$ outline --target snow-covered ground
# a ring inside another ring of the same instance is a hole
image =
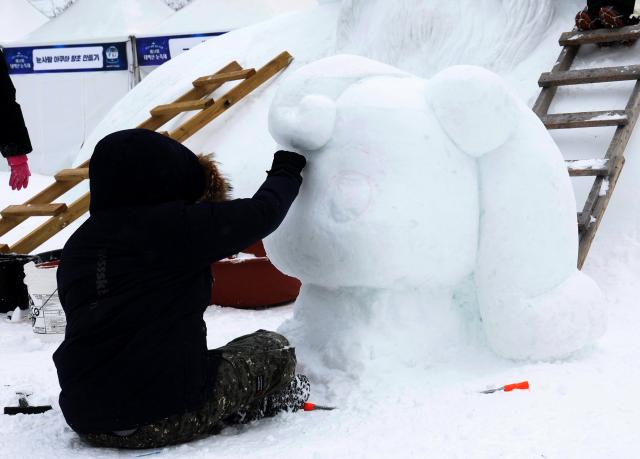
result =
[[[640,177],[640,160],[632,153],[640,147],[640,138],[636,131],[627,150],[627,164],[584,271],[602,287],[609,316],[608,332],[597,344],[563,361],[519,363],[499,358],[489,350],[480,331],[470,325],[466,343],[439,360],[379,369],[362,377],[347,378],[301,362],[303,370],[312,375],[313,401],[338,405],[337,411],[289,414],[238,428],[228,428],[219,435],[186,445],[149,452],[168,458],[236,458],[246,456],[262,458],[423,458],[635,458],[640,456],[640,394],[640,368],[635,363],[640,349],[638,295],[640,264],[640,215],[635,184]],[[150,107],[184,92],[193,78],[214,70],[234,58],[246,67],[261,64],[283,49],[289,49],[297,58],[291,70],[342,48],[385,60],[427,78],[445,66],[470,60],[496,70],[530,106],[535,98],[539,74],[550,69],[559,51],[557,36],[569,28],[580,1],[554,2],[527,0],[496,2],[460,1],[460,21],[465,43],[477,51],[460,59],[456,33],[432,35],[424,23],[405,29],[404,40],[416,39],[425,46],[417,47],[393,35],[374,37],[387,44],[369,47],[363,45],[376,27],[366,29],[367,20],[384,27],[384,0],[364,18],[356,0],[344,2],[354,8],[338,11],[338,5],[327,4],[318,11],[293,15],[232,33],[183,55],[147,79],[112,111],[83,149],[85,156],[100,137],[114,129],[131,126],[144,118]],[[259,183],[275,145],[266,128],[267,111],[281,77],[212,124],[187,143],[196,150],[214,151],[234,183],[236,195],[248,195]],[[0,404],[16,404],[15,390],[33,390],[33,402],[57,405],[58,384],[51,356],[60,339],[34,336],[28,324],[0,323]],[[148,452],[95,450],[80,442],[57,410],[40,416],[0,417],[1,458],[137,457]],[[293,306],[258,312],[211,308],[206,313],[210,347],[217,346],[240,334],[260,328],[276,329],[293,315]],[[613,83],[591,88],[563,88],[552,112],[622,109],[631,84]],[[586,159],[601,156],[613,130],[603,128],[552,133],[567,159]],[[577,59],[578,66],[637,64],[640,57],[639,44],[631,48],[609,49],[586,48]],[[524,7],[522,12],[511,9],[513,25],[521,23],[527,32],[507,44],[498,33],[483,27],[505,12],[490,8],[499,4]],[[477,391],[523,380],[531,381],[530,391],[484,395]],[[0,205],[15,203],[45,184],[46,177],[35,177],[30,189],[19,194],[0,192]],[[440,59],[421,60],[432,48],[452,50]],[[578,202],[584,199],[585,179],[574,179]],[[401,0],[404,6],[426,2]],[[7,174],[1,173],[0,187],[7,181]],[[532,16],[536,27],[526,29]],[[391,17],[390,23],[402,24],[401,20]],[[387,47],[401,47],[392,54]]]
[[[567,361],[548,363],[515,363],[497,358],[488,350],[473,346],[453,356],[450,361],[425,366],[419,362],[407,372],[335,386],[328,381],[315,381],[312,399],[317,402],[335,403],[341,408],[337,411],[288,414],[239,428],[228,428],[220,435],[186,445],[160,450],[160,457],[181,458],[411,458],[636,458],[640,453],[640,440],[637,433],[640,417],[639,401],[640,369],[635,363],[640,346],[636,324],[640,322],[640,311],[637,307],[637,278],[625,260],[602,264],[603,251],[596,247],[587,272],[599,281],[606,294],[610,315],[609,331],[597,346]],[[28,324],[0,323],[0,405],[16,405],[16,390],[33,390],[32,403],[56,404],[58,384],[51,356],[61,339],[44,339],[32,333]],[[66,425],[58,409],[44,415],[32,416],[0,417],[0,429],[4,438],[0,457],[44,459],[137,457],[144,452],[93,449],[82,443]],[[275,329],[292,314],[292,306],[265,311],[242,311],[212,307],[204,316],[210,333],[209,347],[219,346],[236,336],[260,328]],[[483,395],[477,391],[522,380],[530,380],[531,391]]]

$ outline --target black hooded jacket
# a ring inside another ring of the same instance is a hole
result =
[[[32,148],[28,132],[24,120],[20,105],[16,101],[16,92],[9,75],[8,68],[3,52],[0,49],[0,153],[5,157],[23,155],[31,152]]]
[[[214,372],[207,360],[206,329],[202,316],[210,301],[211,283],[210,264],[238,252],[271,233],[279,226],[296,196],[302,181],[300,173],[305,164],[303,156],[288,152],[277,152],[267,179],[252,198],[215,203],[195,202],[204,192],[204,173],[195,155],[180,143],[154,132],[139,129],[118,132],[105,137],[96,147],[90,163],[91,216],[71,237],[64,248],[58,272],[58,292],[68,320],[65,339],[53,356],[61,386],[60,405],[68,424],[79,433],[99,433],[131,428],[199,407],[208,395]]]

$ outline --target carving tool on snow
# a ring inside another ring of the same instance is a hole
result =
[[[32,393],[20,392],[15,393],[19,396],[18,405],[20,406],[14,407],[4,407],[4,415],[29,414],[38,414],[43,413],[52,409],[51,405],[35,406],[30,405],[27,399]]]
[[[497,388],[486,390],[479,392],[485,394],[491,394],[500,391],[509,392],[515,390],[526,390],[530,389],[529,383],[528,381],[524,381],[518,383],[510,384]]]
[[[319,405],[309,402],[305,402],[303,406],[303,410],[306,412],[309,411],[322,410],[329,411],[337,409],[335,408],[337,407],[332,407]]]

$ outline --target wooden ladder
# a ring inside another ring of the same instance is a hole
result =
[[[137,127],[155,131],[181,113],[192,111],[200,111],[172,131],[160,132],[182,143],[290,64],[293,58],[286,50],[258,70],[243,69],[235,60],[211,75],[199,78],[193,82],[193,88],[170,104],[161,105],[151,110],[151,116]],[[0,212],[0,236],[4,235],[29,218],[37,216],[51,216],[48,220],[12,245],[0,244],[0,252],[26,254],[31,252],[89,210],[90,194],[88,192],[70,204],[52,202],[89,177],[89,159],[76,168],[63,170],[54,176],[55,182],[21,205],[12,205]],[[210,95],[223,84],[235,80],[243,80],[215,101]]]
[[[588,32],[574,31],[561,34],[559,42],[563,48],[557,61],[551,72],[543,73],[539,80],[539,85],[542,89],[533,109],[548,129],[559,129],[610,126],[615,126],[616,130],[604,158],[588,160],[566,161],[570,176],[589,176],[596,177],[582,211],[577,213],[579,236],[578,268],[582,269],[625,162],[624,153],[639,115],[640,95],[640,65],[574,70],[569,70],[582,44],[607,43],[640,39],[640,24],[617,29],[602,29]],[[624,110],[597,111],[591,112],[547,114],[559,86],[621,81],[636,80],[634,88]]]

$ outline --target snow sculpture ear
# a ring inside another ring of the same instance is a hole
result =
[[[473,66],[454,66],[438,73],[427,85],[427,102],[433,109],[442,127],[455,144],[469,155],[478,157],[496,149],[505,143],[516,129],[522,114],[518,101],[500,77],[485,69]]]
[[[276,103],[272,104],[269,116],[269,130],[274,139],[283,147],[296,151],[312,151],[322,149],[329,141],[333,134],[336,118],[336,103],[326,95],[305,95],[296,106],[289,106]]]

